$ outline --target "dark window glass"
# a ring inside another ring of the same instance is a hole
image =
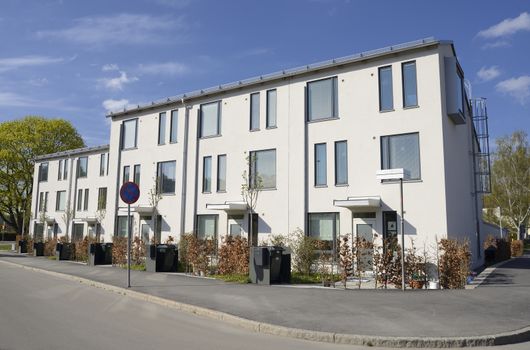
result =
[[[197,215],[197,238],[202,239],[211,239],[215,240],[217,236],[217,215]]]
[[[78,190],[77,205],[77,211],[81,211],[82,210],[83,198],[83,190],[81,189]]]
[[[88,158],[86,157],[80,157],[79,159],[78,157],[78,162],[77,177],[80,178],[87,177]]]
[[[388,67],[383,67],[379,68],[379,95],[380,111],[384,111],[393,110],[393,97],[392,74],[392,70],[391,66],[386,66]]]
[[[325,142],[320,144],[315,144],[314,155],[314,163],[315,169],[314,173],[315,179],[315,186],[322,186],[327,184],[327,157],[326,146]]]
[[[415,62],[408,62],[402,64],[403,86],[403,107],[410,107],[418,105],[417,94],[417,85],[416,66]]]
[[[220,100],[216,102],[201,105],[200,110],[200,137],[216,136],[220,134],[220,127],[221,123],[220,118],[220,111],[221,105]]]
[[[226,191],[226,155],[219,155],[217,159],[217,191],[220,192]]]
[[[139,186],[140,186],[140,178],[141,168],[140,164],[136,164],[138,165],[134,165],[134,175],[133,182]]]
[[[39,181],[44,182],[48,181],[48,163],[41,163],[39,167]]]
[[[412,133],[410,134],[404,134],[381,137],[382,165],[382,169],[387,169],[402,168],[409,171],[410,175],[410,179],[421,179],[420,168],[419,133]]]
[[[83,206],[84,211],[87,211],[88,210],[89,194],[89,189],[85,189],[84,198],[84,208]]]
[[[107,188],[105,187],[98,189],[98,207],[97,205],[98,210],[101,210],[106,209],[107,193]]]
[[[348,168],[347,145],[347,141],[339,141],[335,143],[335,184],[339,185],[348,184]]]
[[[157,188],[159,193],[164,194],[170,194],[175,193],[175,185],[176,161],[169,161],[167,162],[159,162],[157,168],[157,176],[158,184]]]
[[[332,77],[334,78],[325,79],[307,83],[307,97],[308,119],[309,121],[329,118],[338,117],[338,98],[337,77]]]
[[[133,120],[128,120],[123,122],[122,149],[126,149],[133,148],[137,147],[137,119],[131,119]]]
[[[269,90],[268,89],[267,94],[266,125],[267,128],[276,127],[277,125],[277,94],[276,89],[272,89],[274,90]]]
[[[250,95],[250,130],[258,130],[260,127],[260,94],[258,93],[254,93]]]
[[[211,192],[211,174],[212,158],[211,156],[207,156],[203,158],[203,179],[202,192],[206,192],[207,193]]]
[[[159,114],[159,120],[158,139],[158,144],[160,145],[165,144],[166,136],[166,114],[167,113],[163,112]]]
[[[319,241],[324,242],[324,250],[330,250],[334,249],[334,243],[339,233],[339,213],[308,213],[309,227],[309,236]]]
[[[178,138],[178,110],[175,110],[171,111],[170,133],[170,143],[172,143],[177,142]]]
[[[126,183],[126,182],[130,181],[130,166],[124,166],[123,169],[123,175],[122,184]]]
[[[250,153],[251,164],[250,171],[250,175],[251,187],[258,183],[262,185],[260,186],[265,189],[272,189],[276,188],[276,150],[254,151]]]

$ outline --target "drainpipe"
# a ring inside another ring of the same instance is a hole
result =
[[[72,196],[72,179],[74,175],[73,170],[73,166],[74,160],[72,157],[68,157],[69,165],[68,182],[69,180],[68,188],[68,192],[67,196],[69,204],[70,204],[71,208],[75,208],[75,191],[74,193],[74,197],[73,201],[71,200]],[[66,236],[68,237],[71,218],[65,223],[66,225]]]
[[[309,184],[309,180],[308,175],[309,177],[308,166],[309,162],[308,147],[309,147],[308,142],[308,121],[307,123],[308,115],[308,110],[307,87],[304,87],[304,92],[305,110],[303,115],[304,121],[304,163],[305,161],[304,168],[304,231],[305,235],[309,235],[308,226],[308,216]]]
[[[186,207],[187,173],[188,147],[189,118],[189,110],[191,107],[186,106],[184,99],[182,97],[181,102],[185,112],[184,121],[184,136],[183,143],[182,178],[181,201],[181,217],[180,238],[185,234],[185,223]]]
[[[79,157],[77,157],[75,171],[74,190],[73,192],[74,196],[74,200],[72,212],[72,217],[71,219],[72,223],[76,215],[76,206],[78,198],[77,197],[78,179],[79,161]],[[74,174],[72,171],[72,176],[74,176]],[[72,162],[73,164],[73,159]]]
[[[198,195],[199,161],[199,149],[200,137],[199,139],[200,131],[200,115],[201,111],[200,108],[197,111],[197,129],[196,138],[195,143],[196,141],[195,156],[195,175],[194,194],[195,198],[194,202],[193,223],[193,231],[196,235],[197,227],[197,220],[196,220],[198,208]]]
[[[119,201],[120,179],[121,157],[122,150],[123,126],[123,121],[120,125],[119,134],[118,157],[116,164],[117,164],[116,180],[115,203],[115,212],[112,219],[112,226],[114,229],[114,236],[117,232],[117,221],[116,219],[118,214],[119,206]],[[109,148],[109,158],[110,156],[110,146]]]

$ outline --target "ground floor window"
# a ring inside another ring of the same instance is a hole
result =
[[[121,237],[127,237],[127,216],[118,216],[117,221],[117,231],[115,235]]]
[[[72,242],[78,242],[83,240],[84,223],[74,223],[73,226],[72,238]]]
[[[397,237],[398,229],[397,216],[397,212],[395,211],[384,211],[382,216],[383,218],[383,237],[384,239],[393,238]]]
[[[44,230],[44,224],[40,223],[35,223],[34,232],[34,237],[36,242],[41,241],[43,240]]]
[[[197,215],[197,238],[202,239],[216,239],[217,235],[217,221],[218,215]]]
[[[308,213],[309,229],[309,235],[315,239],[322,242],[324,250],[334,250],[334,243],[339,233],[339,213]]]

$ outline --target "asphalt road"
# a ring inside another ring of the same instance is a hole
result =
[[[361,347],[312,342],[254,333],[212,320],[165,308],[151,303],[140,301],[111,292],[6,264],[0,264],[0,350],[91,349],[221,349],[268,349],[368,349]],[[522,350],[530,348],[530,343],[498,347],[494,349]]]

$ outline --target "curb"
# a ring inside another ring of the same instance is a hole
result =
[[[223,312],[183,303],[103,283],[72,275],[0,260],[0,263],[38,272],[83,284],[148,302],[196,315],[206,317],[258,333],[314,341],[339,344],[373,346],[397,348],[405,347],[412,348],[437,348],[460,347],[490,346],[511,344],[530,341],[530,326],[517,330],[490,335],[461,337],[394,337],[367,335],[361,335],[316,331],[293,328],[255,321],[236,316]]]

